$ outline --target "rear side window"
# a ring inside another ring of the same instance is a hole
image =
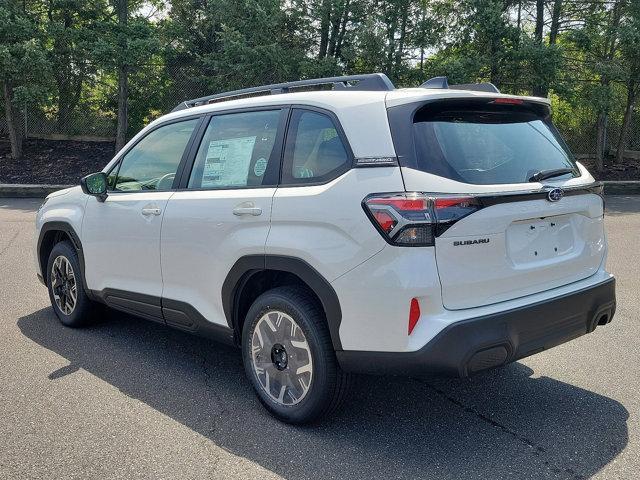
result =
[[[485,105],[479,108],[456,109],[450,110],[424,108],[416,113],[413,123],[413,134],[416,153],[416,166],[420,170],[457,181],[473,184],[495,184],[526,183],[537,172],[571,167],[574,171],[558,178],[570,178],[579,174],[571,153],[548,118],[521,107]]]
[[[279,109],[225,114],[212,117],[200,145],[189,180],[188,189],[224,189],[250,187],[273,186],[277,184],[279,165],[279,158],[274,152],[280,119],[282,111]]]
[[[333,121],[328,115],[311,110],[295,109],[292,114],[286,143],[282,177],[282,184],[297,184],[320,183],[332,180],[346,171],[351,166],[351,160],[345,146]]]

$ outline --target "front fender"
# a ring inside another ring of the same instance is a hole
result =
[[[55,192],[48,197],[43,205],[38,211],[36,217],[36,231],[34,249],[34,254],[37,272],[39,276],[44,277],[44,267],[41,252],[47,233],[54,231],[64,231],[71,239],[79,253],[81,264],[84,271],[84,260],[82,255],[81,234],[86,203],[89,199],[88,195],[83,194],[79,186],[60,192]]]

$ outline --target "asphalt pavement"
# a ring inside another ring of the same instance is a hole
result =
[[[614,321],[589,335],[508,366],[465,379],[358,377],[343,410],[315,427],[293,427],[275,421],[260,406],[244,376],[239,351],[116,312],[88,329],[76,330],[61,326],[50,307],[46,290],[36,279],[32,253],[36,200],[0,199],[0,479],[62,478],[139,479],[145,478],[376,479],[458,478],[498,479],[587,478],[636,479],[640,471],[640,256],[640,197],[607,197],[607,227],[610,246],[608,269],[617,276],[618,308]]]

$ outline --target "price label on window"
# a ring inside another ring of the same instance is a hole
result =
[[[206,188],[228,186],[243,186],[247,185],[247,179],[253,150],[255,145],[256,137],[244,137],[211,141],[208,147],[207,154],[205,159],[203,177],[201,187]]]

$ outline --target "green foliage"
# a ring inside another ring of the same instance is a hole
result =
[[[34,102],[40,99],[45,95],[50,66],[43,47],[44,33],[38,24],[33,20],[31,12],[23,8],[23,2],[9,1],[0,5],[0,79],[8,84],[12,94],[11,100],[17,105],[24,105],[28,102]]]
[[[11,82],[12,102],[36,104],[39,117],[57,120],[61,133],[91,133],[102,129],[100,123],[116,121],[118,78],[125,71],[129,83],[128,102],[129,135],[182,100],[253,85],[320,76],[385,71],[398,85],[415,86],[432,76],[447,75],[451,84],[489,80],[508,93],[550,95],[555,108],[555,118],[561,128],[583,141],[593,136],[596,118],[606,116],[610,125],[623,123],[624,112],[634,108],[640,87],[640,1],[544,0],[541,18],[537,18],[536,2],[505,0],[190,0],[5,0],[0,6],[0,78]],[[83,114],[94,119],[90,131],[82,132]],[[118,9],[127,5],[127,22],[118,21]]]

